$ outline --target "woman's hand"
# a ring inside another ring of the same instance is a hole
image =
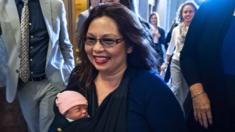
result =
[[[160,75],[162,75],[166,70],[168,66],[168,63],[165,62],[161,65],[160,70]]]
[[[199,122],[201,126],[205,127],[206,128],[213,123],[211,108],[210,100],[209,99],[206,93],[207,92],[204,92],[202,84],[199,83],[197,84],[192,85],[190,89],[192,97],[192,101],[194,113],[194,116],[195,120]]]

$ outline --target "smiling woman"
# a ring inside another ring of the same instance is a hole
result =
[[[105,17],[100,17],[95,19],[91,22],[87,32],[87,38],[93,38],[91,37],[100,38],[98,39],[103,41],[98,41],[92,45],[91,45],[90,41],[87,41],[90,39],[86,39],[85,44],[85,50],[88,57],[90,61],[97,70],[101,72],[102,71],[106,72],[109,76],[109,74],[117,73],[124,70],[127,66],[127,62],[126,57],[127,59],[127,54],[131,53],[131,48],[126,48],[125,44],[120,40],[123,40],[121,35],[118,30],[117,25],[115,21],[108,17],[104,16]],[[107,73],[109,71],[112,73]]]
[[[179,7],[178,12],[179,25],[174,28],[172,32],[172,35],[169,46],[166,52],[166,57],[165,61],[161,67],[162,73],[166,69],[169,63],[171,56],[173,56],[172,59],[170,66],[171,78],[171,89],[177,98],[183,109],[183,104],[188,93],[188,87],[182,74],[181,71],[179,63],[180,59],[180,53],[184,45],[185,38],[188,31],[189,26],[197,10],[197,7],[195,3],[190,1],[186,1]]]
[[[178,103],[168,87],[164,83],[156,74],[156,64],[155,51],[152,47],[145,30],[138,17],[125,7],[117,3],[109,4],[97,5],[92,9],[88,18],[85,23],[81,33],[79,57],[81,61],[71,75],[69,83],[66,90],[72,90],[77,91],[84,95],[88,101],[88,112],[90,117],[72,122],[65,125],[58,125],[65,131],[69,132],[73,131],[92,132],[178,132],[185,132],[183,114]],[[60,120],[68,121],[58,113],[56,118],[54,124]]]

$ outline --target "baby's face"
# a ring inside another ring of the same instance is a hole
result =
[[[65,113],[65,117],[70,119],[75,120],[83,118],[88,116],[87,107],[87,105],[85,104],[81,104],[83,105],[78,105],[73,107],[70,109]]]

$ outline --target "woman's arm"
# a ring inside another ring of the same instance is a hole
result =
[[[136,132],[185,132],[186,128],[182,110],[179,104],[171,91],[163,81],[159,79],[156,75],[152,74],[146,74],[141,77],[135,76],[135,80],[132,83],[129,90],[128,113],[128,130]]]
[[[189,28],[186,38],[184,46],[181,52],[180,60],[182,72],[187,82],[190,87],[190,91],[192,99],[193,111],[195,120],[199,122],[203,127],[207,128],[209,124],[213,124],[212,123],[211,104],[206,92],[205,93],[204,88],[200,78],[200,72],[201,72],[198,66],[199,65],[204,65],[199,61],[198,60],[198,53],[200,53],[201,52],[197,49],[200,44],[201,33],[204,31],[206,23],[207,17],[211,14],[207,11],[206,4],[203,4],[197,12]]]

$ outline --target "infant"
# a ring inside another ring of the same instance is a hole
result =
[[[68,121],[72,121],[87,117],[88,117],[88,110],[87,112],[88,103],[85,97],[81,94],[79,92],[73,91],[67,90],[69,91],[64,91],[60,93],[57,94],[56,101],[55,101],[60,113],[65,116],[65,117]]]

